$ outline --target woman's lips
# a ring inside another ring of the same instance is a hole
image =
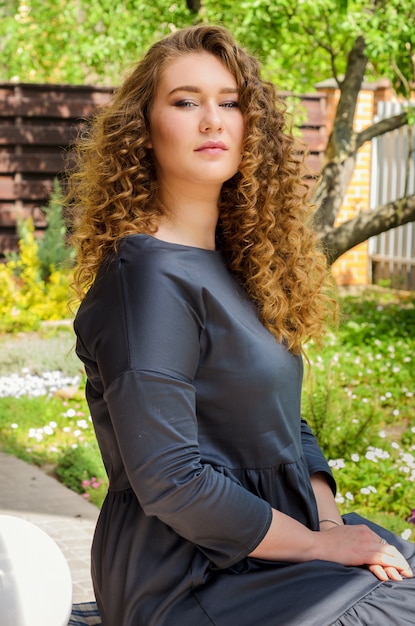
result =
[[[222,151],[226,151],[227,149],[226,145],[222,142],[218,141],[208,141],[203,144],[194,150],[197,152],[205,152],[213,154],[215,154]]]

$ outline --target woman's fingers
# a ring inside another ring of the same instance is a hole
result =
[[[412,577],[413,574],[408,562],[406,560],[396,547],[382,540],[380,550],[381,556],[382,558],[381,563],[386,570],[390,568],[392,572],[397,572],[399,576],[398,580],[401,579],[402,575],[406,577]],[[393,578],[395,580],[398,578]],[[389,578],[392,578],[390,575]]]
[[[384,539],[379,539],[379,546],[376,547],[380,557],[375,557],[377,562],[372,562],[369,566],[370,571],[378,578],[383,581],[388,579],[398,581],[402,580],[402,577],[412,577],[413,575],[412,571],[408,563],[402,554],[398,551],[396,547],[387,543]]]
[[[366,565],[375,576],[381,581],[392,580],[400,581],[404,577],[408,578],[413,576],[410,566],[404,557],[395,546],[389,544],[375,533],[367,526],[363,525],[335,527],[325,532],[320,533],[323,543],[323,550],[324,556],[320,557],[338,561],[346,565]]]
[[[369,565],[368,568],[379,580],[384,581],[386,581],[390,578],[384,568],[380,565]]]

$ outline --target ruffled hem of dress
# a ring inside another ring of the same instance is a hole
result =
[[[415,584],[415,579],[412,578],[401,581],[390,581],[382,582],[355,603],[338,619],[329,626],[365,626],[371,624],[378,626],[414,626],[415,622],[414,604]]]

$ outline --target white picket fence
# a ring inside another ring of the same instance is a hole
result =
[[[397,199],[403,196],[415,193],[415,127],[411,130],[406,126],[374,139],[372,143],[371,188],[371,208]],[[383,281],[395,288],[415,291],[415,223],[410,223],[369,239],[369,260],[372,270],[372,283],[378,283]],[[391,102],[379,102],[375,122],[401,112],[402,107],[399,103]],[[410,151],[410,155],[408,168],[408,155]]]

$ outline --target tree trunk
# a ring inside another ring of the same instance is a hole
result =
[[[363,83],[367,60],[364,50],[365,44],[363,37],[358,37],[349,53],[346,74],[340,86],[340,97],[336,112],[332,131],[329,138],[325,156],[325,162],[321,174],[321,180],[314,193],[314,201],[317,207],[315,215],[315,227],[330,264],[350,249],[371,237],[396,227],[415,220],[415,195],[409,196],[361,213],[354,218],[336,227],[334,225],[342,205],[355,168],[358,150],[365,142],[409,123],[406,111],[376,123],[358,133],[354,131],[353,126],[358,97]]]
[[[364,53],[365,43],[363,37],[358,37],[349,53],[346,73],[340,87],[340,97],[336,112],[333,128],[329,138],[325,157],[326,161],[321,174],[322,178],[316,190],[315,197],[317,208],[315,219],[317,229],[323,232],[330,231],[339,212],[356,163],[357,151],[356,133],[353,129],[353,124],[358,97],[363,81],[368,59]]]

